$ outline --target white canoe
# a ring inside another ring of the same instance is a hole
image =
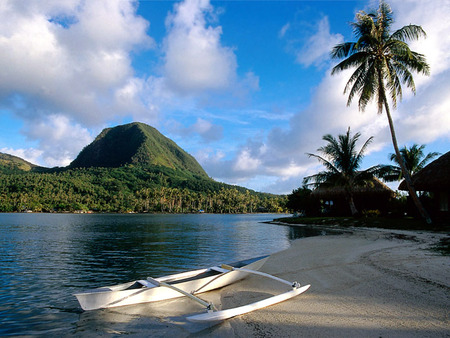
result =
[[[117,285],[98,288],[75,294],[83,310],[91,310],[129,305],[166,300],[174,298],[193,295],[223,287],[244,278],[253,270],[259,270],[266,261],[269,256],[261,257],[229,264],[229,265],[237,270],[232,270],[218,266],[171,275],[154,279],[149,277],[145,280],[134,281]],[[247,271],[239,270],[239,268],[247,269]]]

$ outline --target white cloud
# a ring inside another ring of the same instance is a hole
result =
[[[13,149],[15,148],[9,148],[5,147],[0,149],[0,152],[13,155],[21,158],[33,164],[34,164],[38,165],[40,161],[40,158],[43,153],[43,151],[32,148],[22,149],[24,148]]]
[[[288,30],[289,30],[291,25],[290,24],[289,22],[287,23],[280,29],[279,34],[279,38],[283,38],[286,34]]]
[[[450,28],[450,22],[446,19],[450,13],[450,2],[447,0],[429,0],[425,1],[417,0],[393,0],[389,2],[396,17],[395,28],[410,24],[420,25],[426,32],[428,38],[412,42],[410,44],[412,50],[425,54],[431,69],[431,77],[416,77],[416,83],[421,83],[422,81],[429,82],[434,81],[434,76],[438,76],[442,72],[448,72],[450,65],[450,35],[448,32]]]
[[[189,126],[185,127],[180,123],[176,121],[171,121],[169,124],[169,129],[173,134],[180,135],[184,138],[192,138],[192,136],[198,135],[202,140],[207,143],[219,140],[223,138],[223,127],[219,125],[216,125],[206,120],[201,118],[197,118],[197,121],[193,124]]]
[[[12,95],[20,96],[24,105],[23,114],[36,114],[36,106],[40,115],[59,113],[69,115],[75,120],[89,124],[95,124],[102,122],[113,114],[120,114],[114,102],[114,92],[121,89],[133,76],[129,54],[133,47],[152,43],[146,33],[148,22],[136,16],[134,6],[131,2],[118,0],[116,1],[71,1],[62,6],[57,2],[26,2],[31,5],[24,10],[23,1],[3,1],[3,9],[0,13],[0,66],[2,70],[2,77],[0,83],[0,97],[6,98]]]
[[[410,43],[411,49],[424,54],[430,66],[430,76],[414,75],[417,93],[414,97],[409,90],[404,87],[404,100],[398,106],[399,118],[397,122],[398,130],[402,144],[414,142],[419,143],[428,143],[440,139],[450,140],[450,99],[448,94],[450,90],[450,36],[448,32],[450,28],[450,23],[447,19],[450,15],[450,2],[446,0],[427,1],[409,0],[405,1],[393,0],[391,4],[396,20],[396,27],[400,27],[411,23],[419,25],[426,31],[428,37]]]
[[[222,46],[220,42],[222,31],[220,26],[215,27],[208,25],[207,16],[214,14],[213,9],[208,0],[186,0],[175,5],[174,13],[167,20],[168,35],[165,42],[165,48],[166,52],[164,69],[166,78],[170,87],[182,93],[197,93],[207,90],[214,90],[227,89],[235,81],[237,64],[235,54],[231,48]]]
[[[54,167],[55,166],[64,166],[69,165],[83,148],[94,139],[88,130],[79,124],[72,121],[65,116],[59,115],[52,115],[37,119],[26,120],[22,131],[30,142],[38,144],[36,148],[2,148],[1,152],[15,155],[37,165]]]
[[[110,121],[130,114],[130,108],[137,114],[150,116],[152,120],[156,118],[157,110],[142,99],[145,81],[134,77],[130,53],[139,48],[149,48],[153,42],[146,32],[150,24],[137,15],[134,1],[115,0],[107,1],[94,0],[90,1],[75,0],[69,1],[13,1],[3,0],[0,5],[0,67],[1,71],[0,84],[0,97],[2,108],[11,112],[23,120],[26,126],[23,131],[28,138],[39,141],[39,151],[43,151],[44,165],[65,165],[72,159],[74,147],[78,149],[80,139],[84,142],[87,138],[86,131],[81,125],[98,126]],[[52,128],[61,128],[67,132],[66,137],[73,136],[72,141],[64,142],[59,139]],[[78,130],[81,134],[70,133]]]
[[[253,157],[248,149],[244,149],[239,153],[235,162],[233,165],[233,170],[236,171],[249,172],[253,172],[257,170],[261,164],[261,160],[257,158]]]
[[[332,77],[328,68],[325,76],[313,94],[310,105],[293,116],[287,129],[273,128],[262,142],[268,150],[264,153],[256,152],[261,146],[255,144],[250,163],[259,163],[258,171],[243,177],[247,177],[250,187],[257,187],[261,190],[282,193],[288,193],[294,188],[301,186],[303,177],[317,172],[320,168],[316,160],[307,158],[306,152],[315,152],[318,147],[324,144],[321,138],[325,134],[339,135],[345,132],[349,125],[353,132],[361,131],[360,146],[369,136],[374,136],[374,141],[368,149],[367,155],[379,151],[392,152],[391,137],[385,114],[376,115],[377,108],[372,104],[363,112],[359,112],[356,99],[350,107],[346,106],[347,96],[342,93],[350,73],[346,72]],[[447,33],[450,28],[450,24],[447,19],[450,15],[450,3],[446,1],[393,1],[392,2],[397,28],[412,23],[422,25],[428,35],[427,39],[412,43],[412,49],[425,54],[431,67],[431,77],[415,75],[417,95],[412,96],[404,86],[404,101],[398,103],[398,110],[391,109],[400,146],[412,143],[428,143],[441,139],[450,140],[450,100],[448,96],[450,89],[450,37]],[[340,35],[330,36],[328,21],[324,19],[320,23],[318,31],[305,46],[298,60],[305,65],[320,64],[333,45],[343,40]],[[240,163],[243,153],[240,149],[234,159],[223,162],[231,172],[222,175],[232,178],[238,171],[233,172],[233,163]],[[263,178],[268,182],[265,186],[258,177]],[[252,143],[247,141],[245,148]]]
[[[296,61],[301,64],[307,67],[312,65],[321,66],[329,57],[330,52],[333,46],[343,41],[343,36],[340,34],[330,34],[330,27],[328,17],[324,17],[318,22],[317,32],[308,39],[303,46],[303,47],[296,52]]]
[[[51,115],[37,121],[28,121],[25,127],[25,132],[30,140],[38,142],[38,147],[42,153],[39,160],[37,158],[39,164],[44,163],[50,166],[65,166],[69,164],[73,161],[80,151],[94,139],[87,129],[65,117],[60,115]]]

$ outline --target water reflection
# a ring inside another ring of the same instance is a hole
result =
[[[86,322],[94,324],[107,312],[82,313],[79,321],[80,309],[73,293],[89,288],[120,283],[149,276],[158,276],[272,253],[288,248],[290,240],[312,235],[311,230],[301,227],[290,227],[261,223],[277,217],[277,215],[123,215],[23,214],[0,214],[0,261],[2,268],[2,277],[0,281],[0,336],[21,334],[25,335],[48,334],[66,330],[87,330]]]

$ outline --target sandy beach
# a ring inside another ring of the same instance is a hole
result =
[[[450,257],[437,254],[427,249],[444,235],[430,233],[363,229],[359,229],[350,234],[316,237],[297,240],[288,250],[273,255],[262,270],[289,280],[297,280],[303,284],[312,284],[311,288],[306,293],[286,302],[231,320],[227,323],[229,335],[240,337],[312,337],[439,337],[450,336]],[[224,299],[238,288],[258,290],[265,293],[275,284],[267,280],[261,287],[261,279],[249,278],[244,282],[224,290]]]
[[[358,228],[342,235],[313,237],[296,240],[289,249],[272,255],[261,270],[285,279],[312,285],[307,292],[288,301],[232,319],[211,327],[196,326],[185,322],[181,313],[187,309],[178,301],[179,316],[169,315],[174,308],[168,303],[166,310],[159,308],[159,319],[138,316],[140,309],[136,309],[136,317],[109,333],[126,333],[131,336],[224,337],[450,337],[450,257],[441,255],[429,248],[446,235],[437,233]],[[249,277],[243,281],[209,294],[217,305],[226,308],[246,304],[288,290],[279,283],[260,277]]]

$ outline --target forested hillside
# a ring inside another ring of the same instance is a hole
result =
[[[13,173],[17,171],[29,171],[37,167],[37,166],[20,158],[19,157],[3,153],[0,153],[0,172],[7,173]]]
[[[21,212],[25,211],[44,212],[83,212],[87,211],[108,212],[196,212],[200,211],[216,213],[278,212],[285,211],[286,197],[258,193],[244,188],[217,182],[210,178],[196,160],[177,145],[154,128],[142,123],[131,123],[125,125],[104,129],[93,142],[84,148],[70,166],[63,168],[47,168],[39,167],[14,156],[0,153],[0,212]]]
[[[280,196],[258,193],[240,187],[232,186],[195,176],[188,177],[173,169],[163,167],[137,166],[130,165],[119,168],[82,168],[59,170],[44,173],[28,172],[19,172],[12,174],[0,173],[0,212],[22,212],[26,211],[43,212],[74,212],[78,211],[113,212],[169,212],[176,213],[205,211],[215,213],[281,212],[285,211],[286,197]]]
[[[70,168],[85,167],[119,167],[126,164],[143,165],[150,165],[164,167],[192,173],[208,178],[207,174],[195,159],[181,148],[174,142],[161,134],[157,129],[145,124],[136,122],[111,128],[107,128],[102,131],[91,144],[85,147],[70,165]]]

